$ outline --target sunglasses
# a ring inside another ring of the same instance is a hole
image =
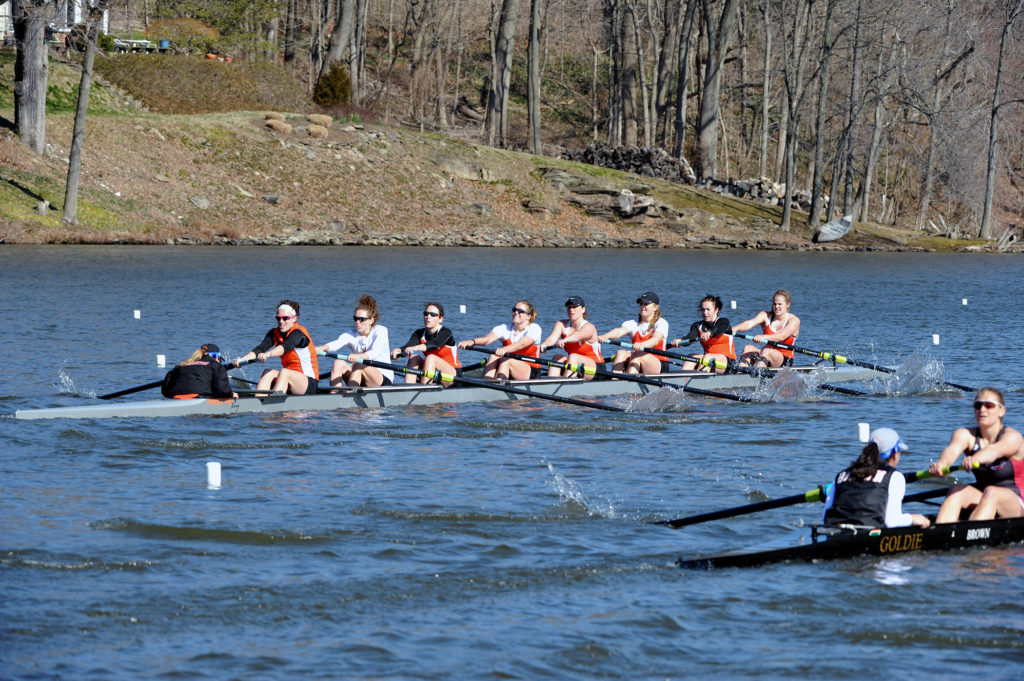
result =
[[[277,321],[284,321],[295,318],[294,317],[294,316],[276,316]]]
[[[354,315],[352,318],[354,322],[365,322],[371,319],[370,317]]]
[[[429,317],[440,317],[440,313],[431,311],[424,311],[422,316]]]
[[[529,314],[529,312],[520,308],[516,307],[512,308],[512,315],[518,314],[527,315]]]
[[[992,401],[984,401],[981,400],[973,402],[973,406],[974,410],[979,410],[983,407],[990,410],[994,409],[997,407],[1003,406],[1001,403]]]

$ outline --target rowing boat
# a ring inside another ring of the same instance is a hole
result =
[[[167,399],[23,410],[15,411],[15,419],[151,417],[332,410],[363,408],[374,408],[529,399],[529,395],[503,392],[500,387],[456,386],[444,388],[435,384],[400,384],[375,388],[347,388],[337,393],[324,392],[314,395],[287,395],[247,396],[236,399]],[[585,380],[578,378],[542,378],[528,381],[510,381],[507,385],[543,398],[549,396],[593,399],[647,393],[664,388],[621,380]],[[712,390],[748,389],[757,387],[760,379],[746,374],[711,374],[691,371],[658,375],[659,379],[669,384]],[[856,367],[834,366],[813,367],[809,366],[771,372],[790,371],[831,382],[870,381],[878,375],[873,370]]]
[[[892,556],[913,552],[946,550],[976,547],[985,547],[1024,541],[1024,518],[1008,518],[983,521],[968,521],[930,526],[929,528],[911,527],[894,528],[844,527],[837,528],[818,526],[813,527],[810,542],[800,545],[749,552],[737,551],[690,559],[681,558],[676,562],[680,567],[694,569],[737,567],[749,567],[790,561],[803,562],[849,558],[863,555]]]

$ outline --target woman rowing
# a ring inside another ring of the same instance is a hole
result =
[[[319,379],[317,358],[314,344],[307,329],[298,323],[299,304],[291,300],[284,300],[279,303],[276,315],[277,327],[269,330],[262,342],[247,354],[234,360],[236,368],[241,362],[254,360],[264,362],[269,358],[279,357],[283,366],[280,370],[266,369],[258,382],[257,390],[264,391],[271,390],[293,394],[307,395],[316,393]]]
[[[389,363],[391,359],[388,332],[387,328],[379,324],[380,314],[376,300],[372,296],[363,295],[359,299],[353,314],[354,327],[329,343],[317,347],[317,352],[336,352],[344,348],[350,350],[346,359],[336,359],[332,367],[330,382],[331,387],[339,387],[343,385],[373,387],[392,384],[393,371],[358,362],[363,359]]]
[[[773,295],[771,312],[761,311],[753,318],[742,322],[734,326],[732,332],[739,333],[760,325],[763,331],[754,337],[754,342],[763,344],[771,341],[794,345],[799,333],[800,320],[797,316],[790,314],[791,296],[787,290],[779,289]],[[769,368],[793,366],[794,350],[778,348],[767,345],[763,348],[753,345],[746,345],[743,349],[739,362],[741,366],[757,367],[759,365]]]
[[[665,350],[669,327],[668,322],[661,318],[660,298],[654,292],[648,291],[636,299],[639,309],[637,320],[626,320],[618,327],[599,336],[597,340],[603,342],[631,334],[632,348],[617,351],[613,361],[613,369],[618,372],[652,374],[662,373],[662,364],[661,358],[647,350]]]
[[[729,319],[720,316],[722,302],[720,297],[708,294],[702,299],[698,308],[702,319],[692,324],[686,336],[674,339],[671,344],[674,348],[698,339],[704,351],[695,357],[706,359],[706,363],[701,363],[703,370],[709,371],[718,364],[717,372],[722,374],[725,370],[723,367],[736,359]],[[682,365],[684,370],[691,370],[697,368],[697,362],[688,361]]]
[[[954,465],[958,457],[963,454],[961,465],[964,470],[973,470],[975,481],[972,485],[953,485],[937,515],[936,523],[958,522],[964,512],[969,513],[969,520],[989,520],[996,517],[1011,518],[1024,516],[1024,499],[1020,496],[1024,485],[1024,440],[1018,431],[1002,424],[1006,409],[1003,394],[994,387],[985,387],[978,391],[973,403],[976,428],[958,428],[936,462],[931,465],[929,472],[935,476],[944,476],[943,468]]]
[[[454,335],[449,328],[443,326],[444,316],[444,307],[439,303],[427,302],[423,310],[424,327],[414,331],[407,342],[402,346],[394,349],[391,354],[391,359],[398,359],[404,355],[408,357],[407,367],[422,371],[426,374],[420,377],[420,383],[430,383],[433,372],[450,375],[455,375],[460,367]],[[417,377],[410,372],[405,378],[407,383],[415,383]]]
[[[512,323],[497,325],[485,336],[462,341],[457,347],[484,346],[499,340],[503,345],[496,349],[488,359],[483,372],[484,378],[495,378],[501,380],[526,380],[536,377],[540,365],[505,356],[509,354],[518,354],[538,358],[542,332],[541,327],[535,323],[537,313],[534,307],[528,300],[518,300],[512,308]]]
[[[191,356],[180,363],[166,374],[161,390],[164,397],[182,399],[197,397],[237,398],[237,394],[232,390],[228,373],[222,363],[222,356],[217,345],[212,343],[207,343],[198,348]]]
[[[905,477],[896,470],[901,454],[907,447],[896,431],[890,428],[880,428],[871,432],[869,441],[857,459],[846,469],[837,474],[834,485],[830,485],[825,503],[824,524],[832,527],[844,524],[873,527],[905,527],[910,525],[927,527],[931,524],[927,516],[903,512],[902,507],[906,483]]]
[[[557,362],[585,366],[593,369],[603,362],[596,327],[586,319],[587,312],[584,300],[578,296],[571,296],[565,303],[567,319],[557,321],[549,337],[542,342],[540,348],[541,353],[552,347],[556,347],[563,351],[552,358]],[[567,368],[550,367],[549,376],[568,376],[573,373]],[[594,374],[579,373],[587,380],[593,379]]]

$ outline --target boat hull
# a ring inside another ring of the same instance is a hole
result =
[[[103,402],[80,406],[15,411],[15,418],[22,420],[65,418],[160,417],[194,415],[219,415],[391,407],[531,399],[528,395],[508,393],[496,388],[458,385],[446,388],[436,385],[399,384],[377,388],[348,389],[336,394],[256,396],[247,396],[232,400],[198,398],[181,400],[169,399],[111,403]],[[545,396],[567,397],[577,399],[597,399],[625,395],[644,394],[663,389],[662,387],[621,380],[600,380],[586,381],[576,378],[558,378],[529,381],[513,381],[509,385],[536,395],[542,400]],[[657,376],[659,380],[675,385],[716,391],[755,388],[761,379],[745,374],[711,374],[695,372],[684,372]],[[814,373],[830,383],[871,380],[877,375],[873,370],[856,367],[801,367],[797,373]]]
[[[701,569],[735,567],[751,567],[780,562],[805,562],[849,558],[864,555],[883,557],[915,552],[947,550],[1024,542],[1024,517],[984,521],[970,521],[937,525],[926,528],[914,527],[875,529],[863,528],[826,535],[819,533],[813,536],[811,543],[771,550],[752,552],[733,552],[691,559],[678,559],[677,566],[690,569]]]

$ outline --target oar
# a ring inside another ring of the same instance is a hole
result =
[[[788,350],[830,361],[871,369],[880,373],[897,374],[897,369],[857,360],[833,353],[825,352],[819,352],[777,341],[763,340],[755,340],[755,336],[735,332],[734,336],[748,340],[765,344],[781,349]],[[976,388],[942,380],[941,384],[967,392],[975,392]]]
[[[705,366],[723,370],[743,373],[760,378],[771,377],[772,374],[762,369],[742,366],[734,361],[727,362],[706,357],[691,356],[653,349],[645,349],[644,351],[664,358],[675,363],[692,362]],[[822,389],[845,394],[863,396],[868,394],[863,391],[825,383],[817,386]],[[632,343],[615,340],[610,340],[605,343],[632,349]]]
[[[667,525],[674,528],[763,511],[801,503],[819,501],[824,502],[827,496],[828,486],[821,485],[801,494],[740,506],[672,520],[655,521],[651,524]],[[905,480],[909,483],[933,476],[927,470],[904,474]],[[962,469],[960,465],[943,467],[943,474]],[[916,498],[906,497],[903,500],[916,500]]]
[[[618,412],[625,412],[625,408],[600,403],[553,395],[538,393],[523,389],[479,379],[474,379],[462,376],[446,374],[432,370],[428,372],[418,369],[367,359],[353,360],[354,362],[368,366],[395,371],[400,373],[421,376],[425,376],[429,379],[445,382],[465,384],[512,394],[522,395],[533,398],[542,399],[580,406]],[[326,356],[337,359],[348,360],[349,354],[326,353]]]
[[[506,353],[504,357],[561,369],[567,369],[574,373],[582,373],[594,376],[601,376],[690,392],[701,395],[743,402],[750,402],[751,400],[745,397],[683,385],[679,385],[642,375],[607,371],[580,364],[561,363],[541,358],[536,358],[514,353]],[[469,346],[468,349],[480,352],[493,353],[491,349],[475,346]]]
[[[163,379],[153,382],[104,395],[98,396],[98,399],[110,399],[159,387],[163,384]],[[243,366],[250,362],[243,362],[238,366]]]

